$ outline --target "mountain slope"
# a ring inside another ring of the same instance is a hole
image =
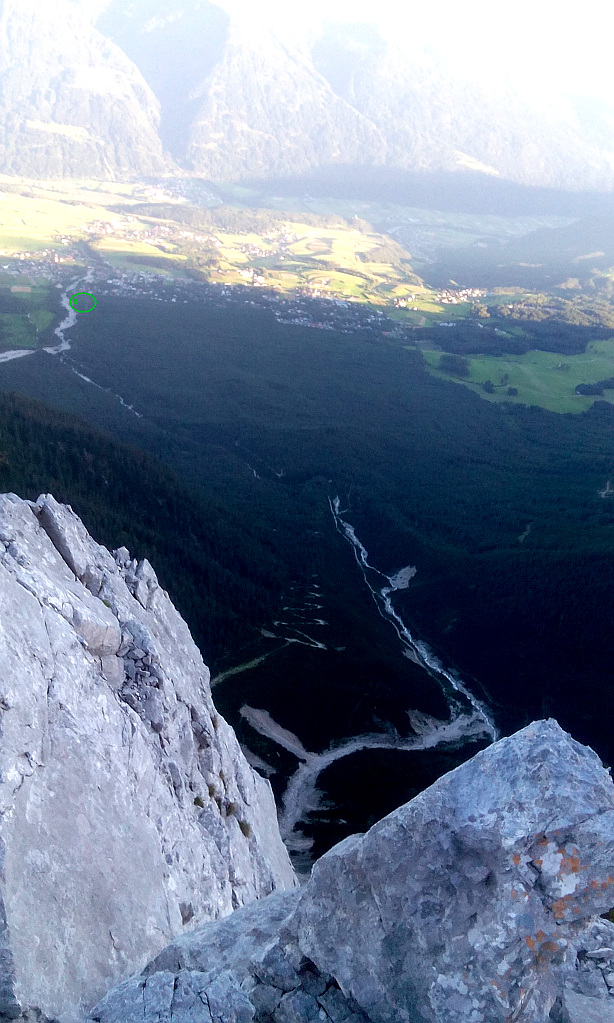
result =
[[[192,126],[188,154],[189,168],[216,180],[277,176],[302,172],[331,162],[382,164],[386,151],[386,139],[374,123],[333,92],[326,81],[313,67],[308,55],[289,48],[271,34],[263,31],[254,23],[233,24],[221,61],[203,84],[203,101]]]
[[[471,170],[525,184],[570,189],[610,189],[614,184],[614,107],[606,97],[599,104],[511,84],[503,69],[480,75],[471,58],[451,63],[443,52],[432,52],[417,40],[384,38],[372,24],[306,24],[300,30],[272,20],[262,8],[220,0],[53,0],[42,8],[32,0],[0,1],[0,152],[7,172],[25,175],[114,177],[141,176],[179,169],[221,182],[288,177],[336,166],[432,171]]]
[[[89,176],[104,178],[131,174],[144,175],[169,169],[171,163],[164,155],[158,132],[159,103],[136,67],[113,42],[101,35],[92,25],[97,8],[92,4],[51,0],[43,5],[34,0],[4,0],[0,7],[0,159],[4,173],[34,177]]]
[[[387,164],[398,168],[432,170],[474,169],[527,184],[570,188],[583,187],[607,187],[613,176],[609,152],[614,149],[614,131],[604,111],[596,123],[589,104],[579,107],[567,99],[552,95],[528,96],[513,88],[505,78],[489,79],[487,86],[469,68],[448,67],[442,57],[392,44],[361,26],[329,26],[313,47],[313,62],[335,91],[377,126],[387,142]]]

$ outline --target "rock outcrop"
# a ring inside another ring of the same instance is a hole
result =
[[[537,722],[482,751],[362,835],[351,836],[317,861],[308,884],[299,888],[278,832],[272,789],[245,761],[234,734],[213,707],[207,671],[188,631],[147,561],[136,562],[123,547],[112,554],[94,542],[74,512],[45,494],[35,504],[2,494],[0,511],[0,1018],[75,1023],[89,1016],[100,1023],[506,1023],[614,1023],[614,925],[598,916],[614,904],[614,785],[595,753],[571,739],[553,720]]]
[[[605,1023],[612,1018],[610,963],[614,960],[614,925],[597,917],[614,903],[614,785],[596,754],[567,735],[554,720],[538,721],[487,748],[370,829],[366,835],[347,838],[315,863],[310,881],[299,891],[275,894],[218,923],[211,923],[177,939],[142,971],[110,992],[91,1014],[98,1023],[219,1023],[300,1023],[320,1020],[340,1023]]]
[[[291,889],[298,884],[280,837],[271,787],[245,761],[233,731],[216,712],[211,697],[208,672],[186,626],[145,560],[137,564],[123,548],[112,554],[94,542],[74,512],[46,494],[33,504],[11,494],[0,497],[0,1018],[74,1020],[82,1017],[112,984],[136,970],[186,928],[222,917],[275,889]]]

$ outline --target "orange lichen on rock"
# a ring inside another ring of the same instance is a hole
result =
[[[555,919],[559,920],[564,918],[565,912],[569,905],[570,896],[567,895],[556,900],[552,905],[552,911]]]
[[[559,945],[554,941],[546,941],[541,945],[540,952],[549,952],[554,953],[559,951]]]
[[[535,940],[532,937],[528,936],[524,938],[527,945],[531,950],[535,950],[536,946]]]
[[[512,898],[517,899],[518,897],[518,893],[516,889],[512,889],[511,893],[512,897]]]
[[[545,932],[544,932],[540,929],[537,933],[536,937],[539,942],[543,941],[546,936]]]
[[[563,857],[561,863],[557,876],[561,877],[561,874],[578,873],[582,869],[587,869],[585,868],[581,868],[579,855],[570,855],[572,856],[565,855],[564,850],[559,850]]]
[[[513,856],[513,862],[517,867],[520,863],[520,855],[516,852]]]
[[[540,857],[535,859],[530,862],[535,866],[539,868],[541,868],[543,863],[543,861]]]

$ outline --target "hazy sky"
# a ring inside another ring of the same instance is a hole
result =
[[[272,17],[297,22],[326,18],[334,20],[375,22],[385,34],[404,41],[409,48],[429,48],[441,54],[443,59],[457,63],[480,77],[492,75],[503,68],[519,82],[531,89],[536,84],[588,94],[614,91],[612,40],[614,36],[614,5],[608,0],[586,0],[574,5],[561,4],[560,0],[514,0],[513,4],[498,0],[431,0],[427,3],[409,0],[327,0],[259,0],[255,8],[261,12],[267,10]],[[254,11],[254,0],[231,0],[236,8]]]

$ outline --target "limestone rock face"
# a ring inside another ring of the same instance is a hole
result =
[[[45,494],[34,505],[11,494],[0,497],[0,1017],[49,1018],[69,1022],[83,1017],[112,984],[140,968],[183,929],[227,915],[237,907],[276,890],[296,887],[296,878],[280,838],[271,787],[246,762],[231,727],[214,711],[207,670],[186,626],[147,562],[134,562],[124,548],[112,554],[94,542],[74,512]]]
[[[374,1020],[395,1022],[420,1020],[489,1022],[514,1017],[534,1021],[546,1019],[557,993],[556,975],[566,958],[569,944],[586,920],[614,904],[614,785],[595,753],[568,737],[554,721],[538,722],[489,747],[372,828],[363,839],[351,838],[319,861],[313,872],[310,897],[303,900],[297,915],[299,943],[321,968],[332,973]]]
[[[351,836],[318,860],[303,890],[273,896],[176,940],[139,974],[109,993],[91,1014],[99,1023],[169,1023],[176,1018],[213,1023],[221,1018],[215,1007],[226,999],[223,1023],[294,1023],[329,1019],[336,1023],[578,1023],[612,1019],[609,981],[614,979],[614,926],[596,917],[614,904],[614,785],[595,752],[571,739],[554,720],[538,721],[487,748],[360,836]]]

